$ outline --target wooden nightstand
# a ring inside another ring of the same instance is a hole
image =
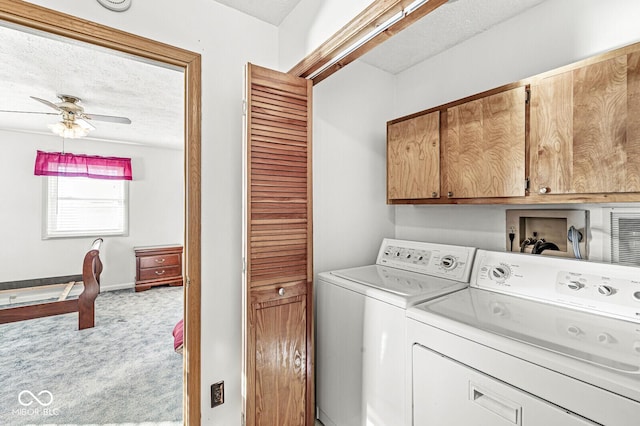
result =
[[[183,246],[160,246],[138,247],[134,247],[136,258],[136,271],[135,292],[147,290],[154,286],[164,285],[179,286],[183,286],[182,265],[182,260]]]

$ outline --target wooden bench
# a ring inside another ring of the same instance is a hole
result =
[[[77,299],[68,299],[27,305],[9,308],[0,309],[0,324],[69,313],[78,312],[80,330],[94,327],[95,323],[95,300],[100,291],[100,276],[103,266],[99,256],[100,247],[103,241],[102,238],[97,238],[92,244],[90,249],[84,257],[82,269],[82,276],[84,289]]]

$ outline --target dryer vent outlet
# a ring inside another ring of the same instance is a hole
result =
[[[220,405],[224,403],[224,381],[220,381],[211,385],[211,407],[213,408]]]

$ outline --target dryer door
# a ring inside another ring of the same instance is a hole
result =
[[[418,344],[413,344],[413,426],[430,425],[452,426],[465,425],[490,425],[494,426],[533,425],[593,426],[597,424],[577,415],[550,404],[535,396],[518,389]]]

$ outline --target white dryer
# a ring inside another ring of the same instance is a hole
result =
[[[405,421],[405,395],[406,389],[405,360],[406,327],[405,312],[408,307],[468,287],[475,248],[410,241],[383,239],[375,264],[330,272],[320,273],[316,286],[316,398],[318,419],[326,426],[370,426],[403,425]]]
[[[432,425],[453,426],[470,424],[500,426],[505,425],[550,426],[636,426],[640,424],[640,268],[540,256],[477,250],[469,288],[412,307],[407,310],[409,392],[407,424],[418,426]]]

